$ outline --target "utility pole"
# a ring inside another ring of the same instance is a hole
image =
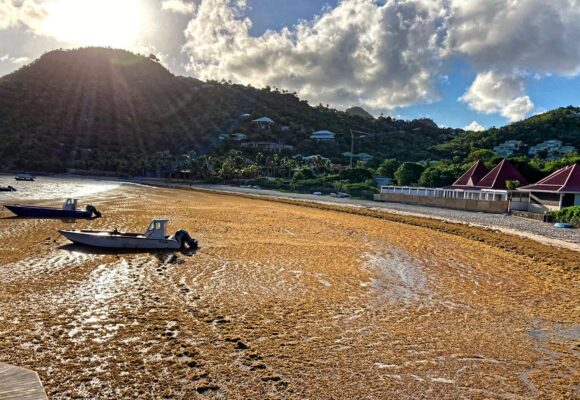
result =
[[[359,138],[363,138],[367,136],[365,135],[369,135],[369,133],[362,131],[355,130],[351,129],[349,129],[351,134],[351,144],[350,159],[349,168],[352,169],[353,163],[354,143],[354,135],[355,131],[357,133],[364,134],[361,136],[359,136]]]

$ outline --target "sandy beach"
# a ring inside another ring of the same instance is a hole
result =
[[[511,235],[409,216],[386,219],[372,212],[350,213],[338,208],[305,206],[215,193],[131,185],[123,185],[90,195],[90,202],[105,214],[100,220],[70,222],[14,218],[4,207],[0,212],[0,361],[38,371],[50,399],[419,399],[572,399],[580,396],[580,312],[580,253]],[[200,243],[200,249],[195,253],[111,253],[70,245],[56,230],[87,228],[141,232],[155,215],[171,218],[170,233],[186,228]],[[56,199],[43,202],[57,206],[61,201]]]

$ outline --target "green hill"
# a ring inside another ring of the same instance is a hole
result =
[[[371,118],[362,112],[342,112],[321,105],[312,106],[292,93],[270,88],[260,89],[223,82],[202,82],[192,78],[175,76],[162,66],[155,57],[138,55],[122,50],[103,48],[85,48],[74,50],[55,50],[13,73],[0,78],[0,169],[9,170],[63,171],[69,168],[139,174],[168,168],[178,155],[194,151],[198,154],[224,153],[230,149],[240,149],[240,143],[217,140],[221,133],[243,132],[249,141],[269,141],[293,146],[286,156],[319,154],[344,164],[348,161],[342,154],[351,150],[351,130],[355,131],[355,153],[370,153],[374,158],[371,165],[377,165],[386,158],[396,158],[403,161],[433,160],[447,158],[463,161],[473,149],[488,149],[505,140],[518,139],[532,145],[548,139],[556,139],[580,147],[578,109],[570,108],[553,111],[503,128],[477,133],[439,127],[428,119],[405,121],[389,118]],[[310,139],[311,132],[325,129],[337,134],[335,142],[316,142]],[[258,129],[250,120],[264,116],[274,119],[275,123],[270,129]],[[242,149],[251,157],[254,150]]]
[[[6,169],[20,169],[61,171],[67,168],[74,168],[137,172],[155,168],[155,162],[171,153],[176,154],[191,151],[202,153],[215,146],[217,134],[247,129],[251,140],[283,141],[296,147],[298,153],[323,153],[336,158],[350,149],[350,128],[369,133],[367,138],[357,139],[356,152],[370,152],[379,159],[396,155],[415,160],[432,157],[430,147],[451,136],[452,130],[437,128],[434,124],[423,121],[399,121],[388,118],[370,119],[319,106],[313,107],[293,94],[267,88],[262,90],[221,82],[204,83],[194,79],[174,76],[152,57],[145,57],[122,50],[98,48],[85,48],[76,50],[58,50],[47,53],[32,63],[0,79],[0,167]],[[250,113],[253,118],[268,116],[277,122],[273,130],[254,132],[239,119],[240,113]],[[337,134],[336,143],[318,144],[309,139],[311,132],[327,128]],[[284,135],[280,135],[281,126],[288,126]]]
[[[520,153],[525,155],[530,147],[549,140],[560,140],[565,145],[570,145],[580,149],[580,107],[571,107],[561,108],[531,117],[527,119],[499,128],[494,128],[480,132],[465,132],[435,147],[436,152],[445,157],[458,157],[465,158],[469,153],[481,149],[491,149],[495,146],[510,140],[517,140],[524,143]]]

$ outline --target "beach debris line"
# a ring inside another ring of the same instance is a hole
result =
[[[61,208],[21,205],[5,205],[6,208],[18,216],[26,217],[47,218],[90,218],[94,217],[98,218],[103,215],[92,205],[87,205],[84,210],[78,209],[78,199],[67,198]]]
[[[144,233],[120,233],[117,228],[113,231],[102,231],[80,230],[73,231],[59,230],[61,234],[74,243],[96,247],[106,248],[127,249],[141,249],[145,250],[156,249],[164,249],[177,250],[187,247],[194,250],[198,248],[198,244],[196,240],[192,238],[186,230],[179,230],[172,236],[166,235],[167,226],[170,220],[166,219],[153,219]]]

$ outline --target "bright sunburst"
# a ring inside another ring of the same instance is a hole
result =
[[[139,0],[57,0],[47,6],[48,16],[44,25],[45,32],[60,41],[77,45],[124,47],[132,45],[138,40],[142,30],[142,10]]]

